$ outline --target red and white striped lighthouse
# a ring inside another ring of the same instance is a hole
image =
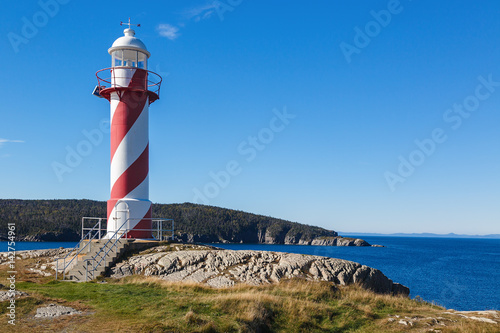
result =
[[[131,29],[130,18],[127,27],[124,31],[124,35],[116,40],[108,51],[112,58],[112,67],[101,70],[96,73],[99,85],[97,94],[107,99],[110,103],[110,118],[111,130],[110,139],[111,153],[110,182],[111,190],[110,198],[107,203],[107,238],[115,236],[121,237],[152,239],[151,223],[151,202],[149,198],[149,105],[158,99],[161,82],[161,76],[147,70],[147,64],[150,54],[142,41],[135,37],[135,31]]]

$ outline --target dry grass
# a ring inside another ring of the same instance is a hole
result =
[[[32,258],[23,260],[19,259],[15,259],[15,263],[16,279],[19,281],[30,281],[36,283],[45,283],[53,280],[53,277],[49,276],[47,277],[43,277],[39,274],[30,270],[30,268],[36,269],[40,267],[36,267],[47,262],[46,258]],[[0,281],[6,281],[9,274],[7,272],[10,270],[7,264],[2,264],[0,267]],[[55,272],[49,268],[48,271]]]
[[[18,288],[27,292],[31,295],[17,301],[17,330],[23,332],[226,332],[396,332],[407,331],[424,332],[432,328],[447,332],[499,332],[500,326],[471,320],[452,315],[443,314],[445,310],[436,306],[402,297],[375,294],[356,286],[343,287],[338,289],[329,283],[292,280],[272,285],[256,286],[238,285],[232,288],[216,289],[194,283],[176,283],[164,281],[153,277],[134,276],[119,280],[108,279],[106,284],[90,283],[47,282],[47,279],[38,279],[30,274],[20,273]],[[48,320],[35,319],[36,308],[49,303],[58,303],[81,310],[85,314]],[[400,325],[394,316],[419,318],[412,327]],[[0,324],[0,332],[12,331],[4,319]],[[7,313],[6,302],[0,304],[0,313]],[[431,318],[440,318],[446,326],[437,325]],[[25,261],[25,268],[36,263]]]

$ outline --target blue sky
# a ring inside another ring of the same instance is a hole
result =
[[[107,49],[123,33],[119,23],[129,18],[142,25],[136,31],[151,53],[149,69],[163,76],[161,98],[150,107],[150,200],[159,203],[197,202],[267,215],[343,231],[370,232],[500,233],[500,25],[500,3],[496,1],[338,1],[255,1],[242,0],[198,1],[149,1],[140,5],[132,1],[39,1],[8,2],[1,13],[0,56],[2,64],[0,142],[0,197],[28,199],[76,198],[107,200],[109,195],[109,135],[105,126],[110,114],[108,102],[90,95],[96,83],[95,71],[111,66]],[[55,172],[55,166],[65,166],[64,171]],[[90,141],[84,133],[94,134]]]

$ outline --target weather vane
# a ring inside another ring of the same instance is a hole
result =
[[[130,30],[131,28],[131,26],[135,26],[139,27],[142,25],[138,24],[131,24],[130,20],[131,21],[130,17],[129,16],[128,21],[128,23],[124,23],[122,20],[120,23],[121,26],[126,25],[130,26],[129,27]]]

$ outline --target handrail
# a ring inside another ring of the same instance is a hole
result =
[[[132,218],[127,218],[121,226],[115,232],[103,246],[102,246],[100,251],[96,253],[96,255],[90,259],[87,260],[90,260],[97,261],[96,259],[99,254],[105,249],[106,249],[108,243],[116,236],[119,231],[122,231],[122,227]],[[116,244],[123,236],[119,236],[121,237],[117,237],[115,241],[111,246],[104,254],[104,255],[95,266],[93,264],[92,273],[94,277],[95,268],[99,267],[99,266],[103,259],[106,258],[109,252],[113,247],[114,245],[115,249],[115,254],[116,252]],[[127,228],[125,234],[127,234],[129,230]],[[123,235],[123,231],[122,234]]]
[[[87,282],[88,276],[88,261],[92,261],[92,269],[91,271],[92,275],[92,279],[94,279],[94,273],[104,259],[107,258],[109,252],[114,248],[117,254],[117,245],[118,241],[122,239],[123,236],[126,239],[126,237],[129,231],[152,231],[152,229],[138,229],[132,228],[122,229],[125,224],[131,220],[138,220],[165,221],[172,221],[172,240],[174,236],[174,231],[173,227],[174,219],[150,218],[127,218],[119,228],[110,236],[108,241],[103,245],[101,246],[101,250],[98,252],[91,258],[85,260],[86,264],[85,263],[86,272],[85,279]],[[115,240],[111,245],[105,252],[97,263],[97,257],[100,257],[100,254],[106,249],[108,245],[114,238]],[[161,240],[162,237],[160,233],[158,236]],[[117,237],[117,235],[120,231],[120,237]],[[161,228],[162,233],[164,228]]]
[[[157,218],[127,218],[120,227],[111,236],[100,248],[98,252],[91,258],[84,260],[85,266],[85,280],[87,281],[89,274],[88,267],[90,262],[92,262],[90,273],[94,276],[97,269],[101,264],[104,259],[108,257],[109,252],[114,248],[116,254],[118,241],[124,238],[125,240],[130,231],[151,231],[154,235],[155,231],[157,234],[155,239],[162,241],[164,239],[163,234],[166,231],[170,231],[172,240],[174,239],[174,226],[175,224],[173,219]],[[63,260],[63,281],[66,277],[66,270],[80,253],[82,253],[87,247],[91,248],[92,241],[98,237],[99,241],[101,238],[102,232],[107,230],[107,228],[102,228],[102,221],[107,219],[105,218],[100,218],[82,217],[82,237],[79,243],[63,258],[56,259],[56,271],[55,278],[58,279],[59,267],[59,260]],[[150,220],[153,222],[158,222],[156,228],[146,229],[138,229],[132,228],[126,229],[122,229],[129,220]],[[99,220],[92,228],[87,228],[84,226],[85,220]],[[172,221],[172,229],[163,229],[163,222],[167,222]],[[66,259],[73,254],[73,256],[67,264]],[[80,248],[83,241],[88,241],[84,246]],[[105,253],[102,258],[98,259],[103,252]],[[111,242],[111,246],[107,249],[106,248]],[[88,230],[88,231],[84,236],[83,233]]]
[[[102,228],[102,222],[103,220],[107,220],[107,218],[88,217],[83,217],[82,220],[82,241],[85,237],[86,238],[87,235],[86,234],[83,238],[84,232],[84,231],[88,230],[92,231],[95,227],[97,225],[99,225],[99,229],[98,227],[99,233],[98,233],[99,237],[100,240],[101,236],[101,233],[100,233],[103,229]],[[85,220],[98,220],[98,221],[94,227],[90,228],[84,226],[85,224]]]
[[[96,257],[100,254],[107,245],[117,233],[119,231],[120,231],[123,226],[127,223],[129,219],[126,219],[123,224],[122,224],[118,230],[116,230],[112,237],[101,247],[100,251],[98,251],[94,257],[87,259],[83,262],[86,262],[87,263],[85,267],[86,267],[86,272],[85,279],[87,282],[88,273],[87,269],[88,265],[88,261],[93,260],[91,261],[96,261]],[[109,250],[105,253],[104,258],[106,257]],[[93,265],[92,274],[95,270],[95,268]],[[98,264],[103,260],[101,259]]]
[[[93,261],[93,258],[89,259],[84,260],[85,266],[85,282],[87,282],[88,278],[88,265],[89,261]],[[94,271],[95,271],[93,268],[92,273],[92,281],[94,278]]]
[[[97,266],[99,266],[101,261],[104,259],[109,251],[114,245],[116,249],[116,244],[122,237],[127,238],[126,235],[127,235],[129,231],[150,231],[153,229],[137,229],[133,228],[123,229],[121,228],[130,220],[142,220],[161,221],[165,221],[172,220],[173,222],[173,219],[165,219],[145,218],[127,218],[120,228],[118,228],[115,232],[103,246],[102,245],[101,251],[100,251],[92,258],[96,258],[100,252],[104,249],[105,249],[108,244],[111,240],[115,238],[116,239],[114,243],[112,244],[110,248],[105,254],[103,258],[97,263]],[[121,235],[120,237],[116,237],[118,233],[121,231]]]
[[[94,225],[94,226],[80,241],[64,258],[60,258],[56,259],[56,273],[55,278],[57,281],[58,275],[58,262],[59,260],[63,260],[63,281],[65,278],[65,273],[66,269],[81,252],[88,246],[90,246],[91,242],[96,236],[96,235],[100,235],[101,227],[101,219],[99,219],[99,222]],[[87,244],[76,253],[67,265],[66,264],[66,258],[72,254],[76,249],[80,247],[81,244],[89,235],[89,239]],[[98,226],[99,224],[99,232],[95,234],[90,239],[90,235],[92,231],[94,231],[95,227]],[[83,225],[83,218],[82,220],[82,227]],[[83,236],[83,231],[82,234]]]

